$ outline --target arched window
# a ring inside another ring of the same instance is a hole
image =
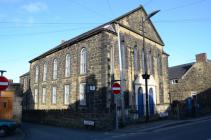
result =
[[[53,79],[57,79],[57,59],[54,59],[53,64]]]
[[[44,63],[43,76],[43,81],[46,81],[47,79],[47,63]]]
[[[87,72],[87,52],[86,48],[84,48],[81,50],[80,59],[80,73],[83,74]]]
[[[157,61],[157,66],[158,72],[161,76],[162,74],[162,60],[161,62],[162,59],[160,54],[158,54]]]
[[[134,70],[137,71],[138,69],[138,60],[137,57],[138,59],[137,55],[138,57],[137,52],[137,47],[135,45],[134,50]]]
[[[151,75],[153,72],[153,68],[152,59],[152,55],[151,51],[149,51],[148,57],[148,61],[149,71]]]
[[[145,53],[143,48],[142,50],[142,70],[144,74],[145,72],[145,55],[144,57]]]
[[[65,77],[69,77],[70,75],[70,65],[71,61],[70,54],[67,54],[65,60]]]
[[[35,68],[35,83],[38,83],[39,71],[39,67],[37,65]]]

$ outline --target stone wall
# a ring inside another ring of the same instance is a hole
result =
[[[69,127],[74,128],[89,128],[99,130],[112,130],[114,127],[114,116],[113,114],[97,113],[79,112],[68,110],[26,110],[28,111],[23,111],[23,120],[25,121],[37,123],[47,124],[57,126]],[[90,125],[84,124],[84,120],[94,122],[94,126],[92,125]]]

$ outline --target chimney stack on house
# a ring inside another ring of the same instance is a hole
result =
[[[199,53],[201,54],[197,54],[196,57],[196,62],[207,62],[207,54],[205,53]]]

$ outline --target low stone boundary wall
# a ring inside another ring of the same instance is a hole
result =
[[[76,128],[90,128],[98,130],[112,130],[114,127],[114,114],[106,113],[95,113],[83,112],[79,112],[67,110],[26,110],[28,111],[23,111],[23,113],[22,117],[23,121],[32,122],[36,123],[47,124],[57,126],[67,127]]]

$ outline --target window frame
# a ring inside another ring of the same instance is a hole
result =
[[[43,81],[47,81],[47,75],[48,71],[47,73],[48,69],[48,66],[46,61],[43,65]]]
[[[70,77],[71,69],[71,57],[69,53],[67,55],[66,53],[65,60],[65,77]]]
[[[87,72],[87,53],[88,53],[86,48],[82,48],[80,52],[80,74],[86,74]]]
[[[38,83],[39,79],[39,66],[37,64],[35,67],[35,83]]]
[[[66,85],[68,84],[64,85],[64,105],[69,105],[71,103],[70,96],[70,85]],[[67,90],[66,89],[68,89],[68,93],[67,95]],[[67,87],[68,87],[69,88],[67,88]]]
[[[58,75],[58,62],[56,58],[53,60],[53,80],[56,80]]]
[[[80,83],[79,88],[79,105],[82,106],[86,106],[87,105],[86,100],[86,83]],[[82,91],[83,89],[83,93]],[[83,95],[82,96],[82,94],[83,94]]]
[[[46,102],[46,87],[43,87],[42,90],[42,104],[45,104]],[[44,91],[45,91],[45,92],[44,93]]]
[[[52,92],[51,97],[52,95],[51,99],[52,97],[51,102],[52,104],[56,104],[57,102],[57,90],[56,86],[53,86],[52,88]]]
[[[38,89],[36,87],[34,90],[34,103],[37,104],[38,102]]]

